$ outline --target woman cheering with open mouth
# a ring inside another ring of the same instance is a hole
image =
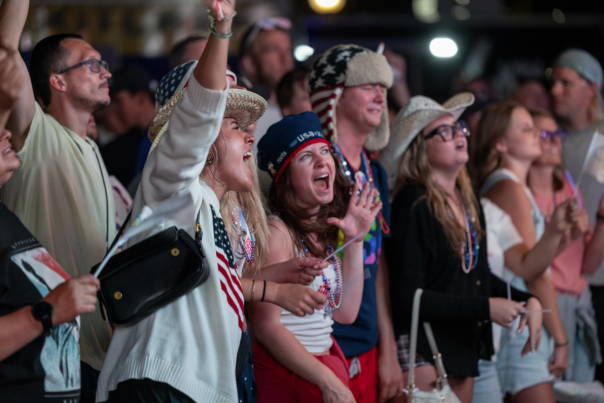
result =
[[[363,287],[363,234],[367,234],[381,208],[381,202],[374,203],[376,193],[367,184],[359,195],[359,185],[355,185],[350,198],[350,184],[339,168],[330,150],[330,145],[323,135],[319,117],[310,111],[299,115],[290,115],[271,127],[259,143],[259,165],[274,179],[271,197],[275,215],[270,219],[269,264],[283,262],[299,256],[329,257],[329,264],[309,287],[324,294],[327,300],[322,309],[315,310],[314,314],[299,318],[287,311],[267,304],[252,304],[250,311],[251,322],[258,342],[252,345],[259,402],[291,402],[296,401],[355,402],[348,386],[349,372],[345,357],[331,335],[333,322],[353,323],[357,316],[361,302]],[[341,230],[345,242],[352,241],[351,245],[344,249],[342,260],[337,256],[330,257]]]

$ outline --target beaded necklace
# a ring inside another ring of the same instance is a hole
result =
[[[464,258],[462,261],[462,270],[467,274],[471,272],[475,268],[478,258],[479,246],[476,240],[476,232],[470,216],[462,199],[462,203],[461,203],[464,215],[464,221],[466,233],[466,242],[463,243],[462,248],[462,253],[464,254]]]
[[[333,309],[339,308],[341,304],[343,292],[342,275],[342,267],[340,259],[336,254],[333,258],[333,262],[336,281],[336,288],[334,292],[332,292],[331,283],[323,271],[321,272],[324,285],[326,286],[328,293],[328,297],[324,307],[325,313],[325,317],[331,316]],[[315,257],[306,246],[302,238],[301,241],[305,248],[305,252],[313,257]],[[332,250],[328,245],[327,250],[328,254],[331,254]]]
[[[476,239],[476,233],[474,225],[472,223],[472,219],[467,209],[463,199],[460,195],[461,204],[464,220],[464,227],[466,234],[466,240],[462,245],[461,251],[463,255],[462,262],[462,269],[464,273],[468,274],[474,269],[478,261],[479,249],[479,245]],[[447,213],[451,219],[455,219],[448,205],[447,206]]]
[[[377,194],[374,203],[380,203],[380,193],[375,184],[373,175],[368,156],[364,148],[361,153],[362,165],[358,172],[363,173],[361,186],[365,183],[364,176],[364,172],[366,172],[371,188],[376,190]],[[355,173],[352,172],[352,168],[345,157],[339,146],[336,143],[333,148],[339,160],[344,174],[353,186],[356,182]],[[384,218],[381,209],[378,215],[378,220],[384,234],[388,234],[390,230]],[[359,188],[359,195],[361,190]]]
[[[245,208],[240,209],[237,208],[240,222],[239,221],[239,230],[236,228],[238,227],[234,213],[234,210],[231,214],[231,218],[233,231],[237,234],[238,238],[238,243],[244,255],[247,262],[250,263],[254,260],[255,244],[255,239],[252,232],[248,229],[246,220],[245,219]],[[246,236],[249,232],[249,237],[243,241],[242,239],[242,235]]]

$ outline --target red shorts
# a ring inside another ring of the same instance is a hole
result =
[[[378,385],[377,362],[377,346],[369,351],[357,357],[347,359],[347,363],[351,368],[351,372],[356,374],[349,380],[349,386],[354,396],[357,403],[377,403],[378,399]]]
[[[290,403],[323,402],[322,393],[317,386],[300,377],[277,362],[270,355],[259,343],[252,343],[252,354],[254,362],[254,372],[257,390],[257,403]],[[320,355],[314,357],[332,370],[337,377],[347,386],[349,382],[349,369],[342,351],[332,336],[333,344],[329,355]]]

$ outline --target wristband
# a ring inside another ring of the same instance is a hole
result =
[[[604,215],[603,215],[598,212],[596,215],[597,222],[602,223],[604,223]]]
[[[264,285],[263,292],[261,300],[261,302],[264,302],[266,290],[266,281],[264,281]]]
[[[250,302],[253,302],[254,298],[255,288],[255,279],[253,279],[252,288],[252,290]]]
[[[228,34],[224,35],[217,33],[211,26],[210,28],[210,33],[218,37],[223,38],[229,38],[233,35],[231,30],[229,30]]]
[[[218,19],[214,16],[211,13],[210,9],[207,9],[208,15],[208,17],[210,21],[210,28],[214,28],[217,21],[218,22],[224,22],[234,18],[237,14],[237,12],[235,11],[229,16],[222,19]]]
[[[567,341],[563,343],[555,343],[555,347],[566,347],[569,343],[568,338]]]

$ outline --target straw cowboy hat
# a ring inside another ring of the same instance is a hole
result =
[[[150,126],[148,133],[149,138],[153,143],[150,152],[157,146],[161,137],[168,129],[170,116],[176,104],[183,99],[189,79],[195,68],[198,62],[196,61],[191,61],[175,68],[165,76],[161,80],[156,91],[156,103],[157,113]],[[229,89],[228,91],[224,118],[234,118],[238,122],[241,129],[244,130],[260,118],[265,112],[267,108],[267,102],[260,96],[256,94],[245,90],[237,89]],[[231,72],[227,70],[227,74],[235,78],[236,82],[236,76]]]
[[[474,100],[474,95],[468,91],[454,96],[441,105],[428,97],[422,96],[416,96],[412,97],[407,107],[398,113],[391,127],[391,135],[389,144],[381,151],[379,159],[387,174],[389,187],[392,189],[399,171],[400,163],[405,152],[411,143],[419,133],[433,121],[443,116],[452,115],[456,121],[463,113],[467,107],[473,104]]]

